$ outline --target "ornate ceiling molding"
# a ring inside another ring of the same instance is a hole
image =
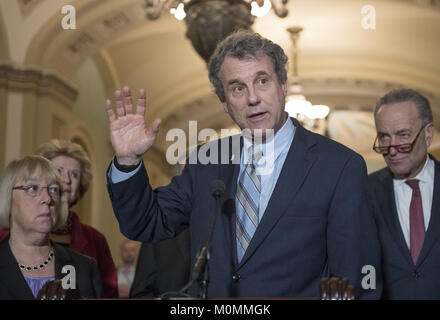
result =
[[[372,79],[358,78],[302,78],[303,88],[304,94],[307,96],[352,96],[368,98],[377,98],[377,99],[389,91],[396,89],[407,88],[407,85],[400,83]],[[411,87],[424,95],[435,105],[440,108],[440,95],[422,88]],[[348,106],[339,106],[338,109],[347,109],[365,111],[371,111],[374,106],[370,108],[361,105],[355,106],[346,105]]]
[[[78,95],[78,91],[74,85],[63,79],[53,72],[43,70],[30,66],[15,66],[9,63],[0,62],[0,87],[5,87],[10,90],[25,91],[30,90],[34,90],[41,94],[54,90],[59,94],[70,101],[74,101]]]
[[[409,87],[401,83],[394,82],[360,78],[314,78],[309,77],[302,78],[303,90],[303,94],[316,104],[325,103],[333,110],[343,111],[344,110],[372,112],[378,99],[386,93],[394,89],[399,89]],[[220,116],[224,112],[220,102],[212,92],[207,90],[204,95],[199,91],[199,96],[188,102],[184,102],[171,106],[163,105],[161,109],[165,122],[172,126],[178,126],[189,119],[198,120],[212,128],[222,127],[227,123],[224,118]],[[422,88],[412,87],[424,95],[430,100],[435,118],[436,127],[440,130],[440,95]]]
[[[42,23],[38,33],[29,43],[25,59],[26,63],[56,70],[72,80],[75,73],[83,61],[94,54],[117,38],[146,23],[141,3],[135,0],[117,1],[113,0],[99,1],[72,1],[76,8],[77,30],[60,30],[60,13],[58,12],[46,18],[46,22]]]
[[[434,9],[440,10],[440,1],[438,0],[381,0],[384,1],[390,1],[402,3],[409,3],[423,7],[428,7]]]

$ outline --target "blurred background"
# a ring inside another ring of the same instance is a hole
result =
[[[433,107],[435,128],[440,129],[440,0],[286,0],[256,1],[253,6],[250,0],[105,0],[2,0],[0,4],[0,169],[12,160],[34,152],[39,144],[53,138],[69,139],[83,146],[92,161],[94,176],[90,189],[75,209],[82,221],[95,227],[107,237],[115,262],[119,263],[119,245],[122,239],[106,190],[105,171],[113,156],[104,104],[106,98],[112,98],[115,90],[127,84],[135,94],[140,87],[147,90],[147,122],[159,116],[162,120],[160,135],[152,150],[147,153],[145,160],[153,186],[166,185],[177,171],[165,159],[166,150],[174,141],[166,141],[166,132],[177,127],[188,133],[190,120],[197,121],[197,131],[207,128],[218,130],[235,128],[213,92],[207,76],[206,60],[212,47],[234,24],[250,28],[281,45],[289,56],[289,94],[300,94],[313,105],[327,105],[329,113],[320,119],[306,119],[303,123],[311,129],[338,141],[360,153],[367,162],[369,173],[385,166],[382,157],[372,151],[375,131],[372,111],[378,98],[392,89],[407,87],[416,89],[429,98]],[[429,152],[440,159],[440,137],[438,133]],[[260,18],[249,14],[252,5],[255,9]],[[74,24],[76,29],[63,29],[62,20],[67,26]],[[187,146],[203,142],[193,139]],[[177,19],[169,10],[175,8]],[[182,19],[182,10],[187,16]]]

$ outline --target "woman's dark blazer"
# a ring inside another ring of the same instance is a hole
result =
[[[54,243],[52,243],[54,249],[55,263],[55,279],[61,279],[70,273],[68,272],[62,273],[62,267],[71,265],[75,268],[76,287],[79,291],[80,296],[86,298],[98,298],[102,297],[102,288],[99,271],[96,261],[92,258],[75,252],[70,249]],[[26,300],[35,299],[26,281],[21,272],[9,246],[9,237],[0,242],[0,299],[17,299]]]

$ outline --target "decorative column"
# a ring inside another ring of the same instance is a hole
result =
[[[67,134],[67,127],[70,121],[72,112],[72,106],[78,94],[75,87],[55,73],[46,71],[30,66],[18,66],[3,62],[0,66],[0,117],[0,126],[4,129],[0,130],[0,166],[3,167],[10,161],[28,154],[34,153],[36,148],[39,144],[52,138],[65,138]]]

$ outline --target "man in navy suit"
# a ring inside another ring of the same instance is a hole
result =
[[[440,237],[440,164],[426,151],[432,142],[434,133],[433,117],[429,101],[417,91],[409,89],[402,89],[389,92],[378,101],[374,114],[377,133],[374,150],[382,154],[387,164],[386,168],[373,173],[369,177],[371,196],[382,249],[383,295],[385,299],[440,299]]]
[[[149,149],[155,140],[160,121],[156,119],[150,128],[145,129],[145,91],[140,89],[137,110],[133,111],[130,92],[127,87],[115,93],[116,110],[109,99],[106,103],[110,122],[111,140],[116,155],[108,170],[108,190],[122,233],[129,238],[147,242],[154,242],[173,237],[189,225],[191,238],[191,259],[193,264],[198,251],[206,241],[216,208],[216,201],[210,192],[211,181],[222,180],[227,187],[220,199],[224,212],[217,217],[210,248],[208,267],[209,273],[207,297],[319,297],[320,277],[346,277],[356,286],[358,297],[379,298],[381,291],[379,254],[379,245],[372,215],[367,202],[367,177],[365,163],[361,156],[338,143],[304,129],[296,119],[290,119],[284,109],[287,87],[286,56],[281,47],[257,34],[241,31],[232,34],[219,44],[208,65],[210,79],[225,110],[245,133],[205,144],[190,155],[183,173],[173,179],[169,185],[152,190],[141,156]],[[364,266],[368,266],[372,274],[363,274]],[[209,157],[210,162],[191,160]],[[189,292],[194,295],[196,287],[192,287]]]

